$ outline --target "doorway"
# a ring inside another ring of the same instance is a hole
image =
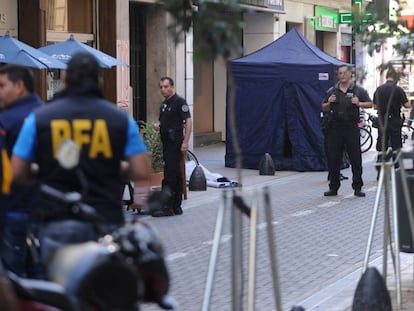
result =
[[[134,120],[141,120],[146,121],[147,111],[146,103],[147,99],[146,88],[147,90],[146,79],[146,16],[147,6],[139,3],[130,3],[130,82],[132,89],[132,108]]]
[[[214,131],[213,124],[213,61],[202,61],[204,62],[195,63],[194,66],[194,107],[193,117],[194,119],[194,134],[210,133]]]

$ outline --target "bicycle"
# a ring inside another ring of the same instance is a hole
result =
[[[371,149],[371,148],[373,144],[373,138],[371,132],[364,126],[360,127],[359,126],[360,134],[360,141],[361,153],[364,153]]]
[[[372,118],[375,118],[375,116],[368,113],[364,110],[361,109],[360,112],[360,118],[358,124],[359,127],[363,127],[367,129],[370,133],[372,132],[373,122]]]
[[[365,110],[360,112],[360,121],[358,122],[358,126],[360,130],[360,139],[361,153],[364,153],[371,149],[373,143],[372,128],[376,128],[376,116],[369,113],[368,114]]]
[[[412,142],[414,139],[414,128],[412,125],[413,119],[405,119],[404,117],[403,122],[401,129],[401,139],[403,145],[409,138]],[[363,128],[370,132],[372,131],[371,128],[378,128],[379,126],[378,121],[378,117],[374,115],[364,112],[369,117],[366,119],[364,119],[365,122],[358,124],[360,125],[360,129]],[[362,133],[360,130],[361,140],[361,147],[366,144],[368,145],[363,149],[366,151],[360,150],[363,152],[367,151],[365,149],[370,148],[372,144],[367,141],[372,140],[372,133],[371,137],[367,137],[367,136],[362,129]]]
[[[402,144],[404,144],[409,138],[412,142],[414,139],[414,129],[411,125],[413,121],[413,119],[407,119],[409,120],[404,119],[403,124],[401,128],[401,134]]]

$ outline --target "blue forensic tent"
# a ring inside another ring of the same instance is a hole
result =
[[[342,65],[351,65],[336,59],[320,50],[299,33],[295,28],[263,48],[244,57],[230,61],[230,68],[234,79],[235,105],[235,117],[238,139],[242,154],[242,168],[258,169],[261,158],[268,152],[272,157],[276,170],[314,171],[326,170],[326,160],[324,150],[324,139],[320,124],[321,103],[325,93],[333,84],[334,67]],[[225,167],[236,167],[236,160],[230,128],[229,111],[229,93],[232,86],[228,84],[226,134],[226,144]]]

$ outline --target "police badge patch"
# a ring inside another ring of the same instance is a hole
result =
[[[189,110],[189,106],[185,104],[184,105],[183,104],[181,108],[183,112],[188,112]]]

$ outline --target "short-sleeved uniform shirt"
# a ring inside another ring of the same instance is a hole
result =
[[[160,111],[159,119],[160,123],[160,132],[162,137],[168,135],[168,132],[174,132],[177,137],[182,137],[183,133],[184,120],[191,117],[191,114],[187,103],[184,98],[181,97],[175,94],[173,96],[166,100],[161,104]]]
[[[378,110],[379,115],[383,118],[385,114],[389,105],[388,116],[394,118],[400,118],[400,114],[401,112],[400,107],[408,101],[406,94],[402,88],[396,85],[395,85],[393,81],[387,81],[387,82],[378,87],[374,94],[373,99],[376,106]]]

